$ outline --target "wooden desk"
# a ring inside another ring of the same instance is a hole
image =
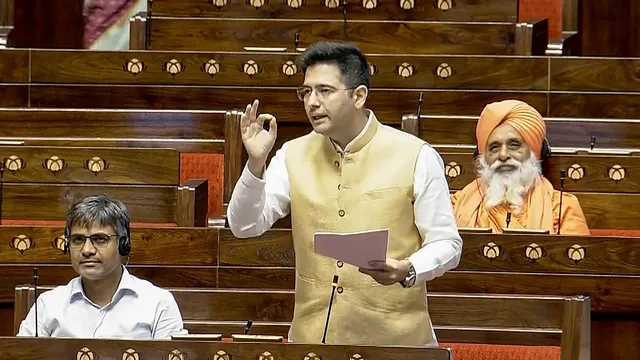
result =
[[[439,348],[352,346],[294,344],[290,343],[240,343],[193,341],[168,341],[69,339],[0,337],[0,359],[67,359],[88,360],[101,359],[144,360],[159,359],[181,360],[192,359],[235,360],[302,360],[362,359],[373,360],[379,359],[412,360],[451,360],[451,355],[449,349]]]

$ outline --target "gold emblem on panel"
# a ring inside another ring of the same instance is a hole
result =
[[[436,69],[435,74],[436,72],[436,76],[440,77],[443,81],[454,74],[454,71],[452,67],[447,63],[441,63]]]
[[[500,256],[502,254],[502,250],[501,246],[496,244],[493,242],[489,242],[483,246],[482,249],[482,255],[487,258],[491,260],[496,258]]]
[[[532,243],[525,248],[525,255],[530,261],[534,262],[541,258],[545,256],[546,253],[542,247],[535,243]]]
[[[87,160],[85,163],[85,169],[86,169],[92,172],[96,175],[100,172],[107,169],[109,165],[106,160],[102,159],[99,157],[91,157],[93,158]]]
[[[251,77],[257,74],[262,71],[260,65],[253,60],[248,60],[243,66],[242,71],[250,77]]]
[[[414,8],[415,6],[415,0],[399,0],[400,2],[400,7],[405,10],[410,10]]]
[[[124,67],[123,67],[125,71],[130,73],[135,76],[136,75],[142,72],[146,69],[146,64],[138,59],[137,58],[133,58],[126,63],[125,63]]]
[[[579,244],[575,244],[571,246],[571,247],[567,249],[566,253],[567,257],[571,260],[576,264],[580,261],[584,259],[586,255],[586,249],[580,245]]]
[[[404,78],[408,78],[412,76],[413,76],[415,71],[414,66],[407,62],[402,63],[396,67],[396,73],[400,76]]]
[[[290,78],[298,72],[298,68],[296,64],[292,61],[288,60],[282,65],[281,69],[282,73]]]
[[[87,347],[83,347],[78,351],[76,356],[76,360],[94,360],[95,356],[93,352],[88,348]]]
[[[26,161],[23,159],[15,155],[12,155],[7,158],[4,159],[4,161],[5,169],[10,171],[13,172],[18,171],[25,168],[26,166]]]
[[[172,75],[174,77],[178,74],[184,71],[185,71],[186,67],[184,64],[176,59],[171,59],[163,64],[162,69],[163,71],[168,73]]]
[[[613,181],[618,182],[626,178],[626,169],[616,164],[611,167],[608,171],[608,177],[613,180]]]
[[[453,161],[448,163],[445,167],[445,175],[450,178],[455,178],[461,175],[463,170],[462,166]]]
[[[585,170],[581,165],[577,164],[572,164],[567,171],[567,173],[568,177],[575,181],[577,181],[581,179],[585,176]]]
[[[67,164],[64,160],[55,155],[50,157],[50,158],[43,161],[43,167],[48,170],[54,173],[58,172],[66,168]]]
[[[22,234],[12,238],[11,242],[9,244],[10,248],[14,249],[18,251],[22,254],[26,251],[35,247],[35,241],[26,235]]]
[[[200,70],[209,75],[213,78],[213,76],[220,72],[220,65],[216,60],[212,59],[211,59],[204,63]]]

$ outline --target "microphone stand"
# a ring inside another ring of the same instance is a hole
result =
[[[326,338],[328,327],[331,310],[335,292],[337,287],[338,281],[338,275],[334,275],[332,285],[332,290],[326,320],[322,341],[322,344],[326,344]]]
[[[508,228],[511,221],[511,212],[508,212],[506,218],[506,228]]]
[[[244,333],[246,336],[249,332],[252,326],[252,320],[248,320],[246,325],[244,329]]]
[[[595,136],[591,136],[590,149],[593,150],[596,144],[596,138]]]
[[[566,179],[566,170],[562,168],[560,176],[560,193],[559,210],[558,225],[557,234],[560,235],[561,222],[562,216],[562,207],[563,193],[563,189],[564,183]]]
[[[35,321],[35,337],[38,337],[38,315],[37,298],[38,294],[37,293],[38,278],[39,278],[38,272],[38,268],[33,268],[33,272],[34,290],[34,296],[35,302],[34,300]]]
[[[348,38],[347,35],[347,4],[348,0],[343,0],[342,5],[343,22],[344,26],[344,39],[346,42]]]

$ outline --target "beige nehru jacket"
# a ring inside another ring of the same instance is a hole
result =
[[[292,229],[296,259],[295,307],[290,336],[294,342],[315,343],[321,342],[332,288],[331,284],[334,274],[339,275],[339,288],[335,295],[327,336],[327,344],[425,345],[432,342],[433,337],[426,299],[426,285],[423,281],[410,288],[404,288],[399,284],[388,286],[379,285],[370,277],[359,272],[355,267],[315,254],[313,248],[313,235],[315,231],[349,232],[384,228],[389,229],[388,257],[396,259],[407,258],[421,247],[422,239],[415,224],[413,203],[414,173],[419,152],[424,143],[421,139],[381,124],[372,113],[372,123],[355,142],[350,152],[342,158],[329,139],[314,132],[289,142],[285,159],[290,185]]]

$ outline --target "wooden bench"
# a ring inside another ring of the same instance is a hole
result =
[[[103,193],[121,200],[126,204],[130,212],[132,222],[185,226],[207,226],[207,181],[194,179],[181,184],[179,180],[179,152],[171,149],[137,149],[73,147],[0,146],[0,160],[4,162],[5,171],[2,198],[2,220],[6,223],[41,221],[64,221],[71,206],[86,197]]]
[[[300,19],[283,19],[215,18],[153,17],[131,23],[131,39],[139,39],[148,34],[145,47],[138,41],[131,41],[129,49],[138,50],[239,51],[260,48],[272,51],[295,51],[306,47],[318,41],[348,39],[364,52],[403,53],[460,54],[544,55],[547,47],[547,19],[533,23],[455,22],[373,20],[348,20],[346,30],[344,20]],[[135,18],[145,17],[140,15]]]
[[[553,296],[498,295],[441,293],[428,293],[429,310],[439,342],[450,343],[499,344],[537,346],[560,346],[561,359],[589,359],[590,337],[590,301],[588,297],[578,296],[571,297]],[[292,290],[213,289],[171,288],[179,306],[187,329],[192,333],[220,333],[229,338],[233,334],[242,334],[247,320],[253,320],[252,334],[287,336],[294,309],[294,295]],[[34,288],[30,285],[22,285],[15,288],[15,301],[16,307],[14,325],[16,332],[34,301]],[[39,290],[44,292],[52,287],[45,287]]]
[[[401,2],[381,1],[374,1],[366,3],[360,2],[352,2],[344,3],[339,1],[306,2],[289,0],[281,2],[258,1],[250,2],[236,2],[224,0],[216,2],[207,2],[200,0],[154,0],[149,9],[153,16],[241,18],[246,17],[317,19],[343,19],[343,10],[346,6],[347,19],[358,20],[419,20],[517,22],[518,1],[512,0],[458,0],[453,5],[451,1],[440,1],[433,3],[410,1]]]
[[[263,104],[262,110],[273,113],[282,121],[299,121],[305,118],[303,107],[295,95],[295,87],[302,82],[302,74],[286,62],[295,60],[296,54],[258,54],[251,52],[243,54],[168,52],[94,52],[15,49],[0,51],[1,106],[10,107],[83,108],[176,109],[241,109],[258,96]],[[634,59],[488,56],[370,55],[374,72],[368,105],[382,118],[399,118],[416,110],[420,92],[424,93],[422,115],[455,115],[478,116],[487,103],[513,98],[526,101],[547,117],[610,119],[640,119],[637,103],[640,92],[634,90],[635,78]]]
[[[640,119],[610,119],[588,118],[564,118],[546,117],[545,121],[547,129],[547,139],[553,149],[574,148],[590,150],[592,146],[597,150],[601,148],[612,149],[640,149]],[[402,116],[402,129],[423,139],[435,146],[460,145],[470,145],[475,146],[475,130],[479,115],[469,116],[421,115],[418,122],[415,112]]]
[[[120,159],[125,160],[134,147],[143,152],[159,148],[171,148],[180,151],[173,153],[176,178],[172,180],[174,184],[183,184],[192,179],[207,178],[206,192],[209,199],[207,210],[210,218],[220,218],[224,213],[224,206],[228,201],[232,188],[224,188],[224,183],[234,184],[240,173],[244,164],[241,157],[243,151],[239,133],[239,123],[240,113],[236,111],[206,111],[138,110],[92,109],[84,109],[0,108],[0,124],[3,130],[0,136],[0,144],[18,144],[26,146],[66,146],[119,148]],[[146,165],[149,171],[162,166],[162,161],[159,157]],[[29,164],[43,173],[41,159],[34,162],[30,160]],[[51,178],[61,178],[59,174]],[[11,155],[6,153],[2,159]]]

